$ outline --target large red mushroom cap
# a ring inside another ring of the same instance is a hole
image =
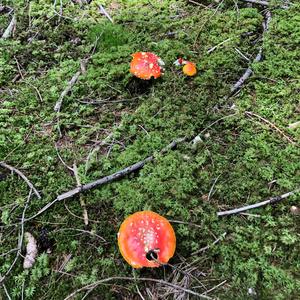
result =
[[[130,73],[131,73],[137,77],[144,80],[148,80],[152,77],[157,78],[161,76],[162,74],[162,70],[161,66],[163,62],[160,58],[153,53],[149,52],[139,52],[132,54],[133,59],[130,64]]]
[[[121,225],[118,235],[118,243],[120,251],[125,260],[134,268],[151,267],[158,267],[162,264],[167,263],[174,254],[176,246],[176,238],[175,233],[171,225],[167,219],[152,211],[141,211],[133,214],[126,218],[124,222]]]

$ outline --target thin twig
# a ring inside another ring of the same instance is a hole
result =
[[[0,258],[1,257],[5,256],[13,252],[19,251],[18,250],[18,248],[13,248],[15,249],[10,249],[10,250],[4,253],[0,254]]]
[[[89,224],[88,213],[87,211],[85,202],[81,194],[79,196],[80,204],[82,208],[83,212],[84,224],[87,225]],[[76,180],[77,186],[78,187],[82,187],[81,181],[78,173],[78,169],[76,164],[74,161],[73,168],[73,172]]]
[[[226,280],[223,281],[217,285],[208,290],[203,293],[206,294],[207,294],[213,291],[223,285],[228,281]]]
[[[270,199],[257,203],[230,210],[217,212],[217,216],[225,216],[235,214],[246,211],[247,210],[256,208],[264,206],[269,204],[273,204],[281,201],[288,197],[300,192],[300,188],[293,191],[283,194],[279,196],[271,197]]]
[[[196,251],[191,254],[192,256],[198,254],[202,252],[204,252],[209,249],[216,244],[225,238],[227,234],[227,232],[225,232],[211,244],[204,247]]]
[[[5,285],[3,283],[3,287],[8,300],[12,300]]]
[[[251,68],[249,66],[244,73],[234,85],[232,86],[231,91],[232,94],[240,88],[244,83],[251,75],[253,72]],[[262,57],[262,48],[260,48],[258,53],[253,61],[253,62],[257,62],[261,61]]]
[[[154,155],[152,155],[143,160],[140,161],[130,166],[116,172],[112,174],[99,179],[84,185],[77,187],[57,196],[57,198],[43,207],[43,208],[34,215],[26,219],[26,222],[40,215],[50,207],[54,205],[55,203],[66,199],[71,198],[80,193],[86,191],[90,190],[121,178],[125,176],[143,168],[145,164],[154,160]],[[161,153],[165,153],[165,152],[174,148],[181,142],[185,141],[187,137],[175,140],[163,149],[162,148]]]
[[[33,191],[38,198],[39,199],[41,199],[41,196],[37,190],[34,186],[29,180],[21,171],[10,165],[9,165],[2,161],[1,163],[0,161],[0,166],[2,166],[4,168],[8,169],[13,172],[14,172],[22,178],[26,183]]]
[[[102,5],[100,5],[102,4],[98,5],[100,13],[101,13],[107,17],[111,23],[114,23],[112,18],[111,17]]]
[[[60,128],[60,120],[59,115],[60,113],[63,100],[68,93],[71,92],[71,91],[73,87],[79,79],[80,75],[84,74],[86,70],[86,66],[90,58],[89,56],[89,58],[81,60],[80,63],[80,70],[75,73],[69,82],[68,82],[66,87],[60,95],[60,96],[54,107],[54,110],[57,114],[57,121],[58,131],[61,138],[62,134]]]
[[[72,293],[67,296],[64,300],[67,300],[72,298],[78,293],[86,290],[93,289],[102,284],[112,281],[116,280],[135,281],[140,281],[153,282],[171,287],[177,290],[180,290],[192,295],[199,297],[199,299],[212,299],[211,297],[201,294],[189,289],[184,288],[178,285],[176,285],[160,279],[149,278],[145,278],[141,277],[142,278],[126,277],[117,276],[115,277],[110,277],[100,280],[99,280],[94,283],[90,284],[78,289]]]
[[[293,139],[286,134],[274,124],[268,120],[255,113],[248,111],[245,112],[246,115],[251,117],[252,116],[257,118],[269,125],[270,127],[274,129],[280,134],[287,140],[292,144],[295,145],[296,143]]]
[[[22,214],[20,225],[20,235],[18,239],[18,243],[17,247],[18,249],[15,258],[11,264],[9,268],[3,276],[0,275],[0,287],[1,285],[9,274],[18,260],[19,256],[21,256],[21,250],[23,242],[24,236],[24,232],[25,214],[27,209],[31,198],[33,189],[31,188],[24,207]]]
[[[77,81],[79,77],[82,73],[80,69],[79,71],[76,72],[68,83],[66,87],[60,95],[60,96],[54,107],[54,111],[58,113],[60,112],[62,103],[65,96],[71,91],[73,86],[74,86]]]
[[[238,80],[231,88],[231,95],[240,89],[243,85],[246,80],[250,77],[253,72],[251,68],[249,66],[244,73]],[[263,35],[267,32],[269,28],[269,24],[271,20],[271,15],[270,11],[267,11],[265,15],[265,16],[264,20],[262,24],[263,30]],[[254,63],[256,62],[260,62],[262,59],[262,45],[253,61]]]
[[[220,118],[210,124],[202,130],[201,130],[199,134],[193,138],[192,142],[193,144],[197,144],[197,141],[201,140],[201,135],[214,125],[225,119],[232,117],[237,115],[237,113],[233,113],[233,114],[228,115]]]
[[[213,190],[218,180],[221,175],[220,173],[215,179],[210,189],[207,199],[207,201],[210,201],[211,196],[213,192]]]
[[[269,5],[270,7],[270,3],[269,1],[255,0],[243,0],[241,1],[246,2],[260,5],[268,7]],[[280,8],[286,9],[290,7],[286,5],[280,5]]]
[[[66,231],[70,230],[77,231],[83,233],[90,234],[88,235],[94,236],[101,240],[102,240],[102,241],[107,243],[107,241],[101,236],[93,232],[92,232],[85,230],[74,228],[61,228],[56,230],[53,232]]]
[[[223,41],[211,48],[207,51],[207,54],[210,54],[212,52],[217,48],[227,42],[233,39],[229,38]]]

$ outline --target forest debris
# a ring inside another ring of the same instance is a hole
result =
[[[288,128],[291,129],[298,129],[296,128],[300,127],[300,121],[298,121],[293,123],[292,123],[288,125]]]
[[[34,215],[26,219],[25,221],[28,221],[38,216],[48,209],[48,208],[52,206],[57,202],[70,198],[80,193],[108,183],[114,181],[134,172],[143,168],[146,163],[154,160],[156,156],[152,155],[144,159],[112,174],[101,178],[84,185],[77,187],[57,196],[53,201],[47,204],[40,210]],[[181,142],[185,141],[188,138],[184,137],[175,140],[161,150],[161,153],[164,153],[169,150],[174,148]]]
[[[186,292],[188,294],[195,296],[199,299],[214,299],[206,295],[198,293],[194,291],[172,283],[159,279],[150,278],[136,277],[125,277],[117,276],[115,277],[110,277],[99,280],[95,282],[82,287],[76,290],[67,296],[64,300],[73,299],[75,295],[82,291],[87,291],[95,289],[99,285],[107,283],[107,282],[120,280],[125,281],[131,281],[152,282],[170,287],[174,289],[174,290],[178,290]]]
[[[112,18],[111,17],[102,5],[100,3],[99,8],[99,10],[101,14],[105,15],[109,20],[111,23],[114,23]]]
[[[295,190],[281,195],[279,196],[271,197],[270,199],[257,203],[230,210],[217,212],[217,216],[223,216],[235,214],[246,211],[247,210],[256,208],[264,206],[269,204],[273,204],[281,201],[288,197],[300,192],[300,188],[299,188]]]
[[[2,36],[2,39],[6,39],[14,35],[14,33],[16,29],[16,25],[17,21],[15,16],[14,14],[8,26],[4,32]]]
[[[225,40],[214,46],[207,51],[207,54],[209,54],[215,50],[220,46],[226,43],[227,42],[231,41],[232,39],[233,38],[229,38]]]
[[[37,242],[33,235],[31,233],[27,232],[25,232],[25,238],[27,242],[26,249],[26,254],[24,259],[23,266],[24,269],[28,269],[30,268],[34,265],[38,251],[37,248]]]
[[[245,113],[246,115],[252,117],[250,116],[255,117],[262,121],[268,125],[280,134],[287,140],[292,144],[294,145],[296,144],[294,140],[285,133],[280,129],[273,123],[257,114],[249,111],[246,111]]]
[[[2,163],[0,160],[0,166],[10,170],[10,171],[14,172],[21,177],[32,190],[38,198],[39,199],[41,199],[41,197],[39,193],[35,187],[34,186],[22,172],[14,167],[10,165],[9,165],[2,161]]]
[[[20,225],[20,234],[18,238],[17,251],[16,255],[13,261],[10,265],[10,266],[6,272],[3,276],[0,273],[0,287],[1,285],[12,270],[16,263],[17,263],[19,256],[21,256],[21,253],[24,236],[24,227],[26,210],[27,210],[32,194],[33,189],[31,188],[26,201],[22,214]]]
[[[89,222],[88,217],[88,213],[87,211],[85,202],[81,194],[79,197],[81,208],[82,206],[83,212],[84,224],[87,225],[88,225]],[[78,172],[77,166],[75,162],[73,165],[73,172],[76,180],[77,186],[77,187],[81,187],[82,186]]]
[[[253,71],[249,66],[244,73],[238,80],[231,88],[231,94],[232,94],[240,89],[246,80],[252,75]],[[271,20],[271,15],[270,11],[267,11],[265,15],[265,18],[262,24],[263,30],[263,35],[267,32],[269,28],[269,24]],[[260,62],[262,59],[262,45],[253,61],[254,62]]]
[[[269,1],[257,0],[242,0],[245,2],[256,4],[263,6],[267,6],[266,7],[270,6],[270,2]],[[281,5],[280,8],[286,9],[289,7],[286,5]]]

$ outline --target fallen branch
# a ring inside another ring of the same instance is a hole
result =
[[[259,115],[249,111],[247,111],[244,113],[248,116],[252,116],[255,117],[259,119],[270,126],[272,128],[278,132],[280,134],[287,140],[292,144],[295,145],[296,143],[293,139],[286,134],[274,124],[268,120],[264,118]]]
[[[90,190],[96,187],[98,187],[121,178],[125,176],[143,168],[146,163],[154,160],[154,155],[152,155],[143,160],[140,161],[132,165],[114,173],[84,185],[79,186],[64,193],[60,195],[55,199],[51,202],[46,205],[39,211],[34,215],[26,219],[25,221],[28,221],[38,216],[48,209],[48,208],[52,206],[57,202],[73,197],[78,194],[82,192]],[[186,140],[186,137],[175,140],[163,149],[162,148],[161,153],[165,153],[167,151],[176,147],[178,143],[182,142]]]
[[[4,168],[8,169],[13,172],[14,172],[21,177],[35,194],[38,198],[39,199],[41,199],[41,197],[39,193],[32,183],[29,180],[22,172],[14,167],[3,162],[0,162],[0,166]]]
[[[293,191],[283,194],[282,195],[273,197],[269,199],[255,204],[249,205],[234,209],[226,211],[223,211],[217,212],[217,216],[225,216],[235,214],[246,211],[247,210],[256,208],[264,206],[269,204],[273,204],[281,201],[284,199],[297,193],[300,192],[300,188]]]
[[[240,89],[246,80],[250,77],[253,72],[253,71],[249,66],[244,73],[238,80],[231,88],[231,94],[235,93],[236,91]],[[263,35],[267,32],[269,28],[269,24],[271,20],[271,15],[270,11],[267,11],[265,17],[265,18],[262,24],[263,30]],[[262,59],[262,45],[253,61],[253,63],[258,62],[260,62]]]
[[[67,296],[64,300],[67,300],[72,298],[78,293],[82,291],[91,290],[102,284],[104,284],[108,282],[117,280],[134,281],[140,281],[153,282],[171,287],[177,290],[180,290],[192,295],[199,297],[199,299],[214,299],[210,297],[203,294],[198,293],[194,291],[171,283],[163,280],[151,278],[146,278],[140,277],[142,278],[134,277],[123,277],[117,276],[115,277],[111,277],[96,281],[95,283],[90,284],[78,289],[72,293]]]

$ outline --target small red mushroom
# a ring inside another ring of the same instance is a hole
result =
[[[171,225],[167,219],[152,211],[141,211],[133,214],[126,218],[124,222],[121,225],[118,235],[118,243],[120,251],[125,260],[134,268],[151,267],[158,267],[168,262],[169,260],[174,254],[176,246],[176,238],[175,233]]]
[[[188,76],[192,76],[196,75],[197,71],[196,65],[192,62],[185,60],[181,58],[179,58],[173,63],[178,66],[183,66],[182,70],[184,74]]]
[[[153,53],[149,52],[138,52],[131,55],[133,58],[130,64],[130,73],[131,73],[137,77],[144,80],[148,80],[152,77],[157,78],[161,76],[162,74],[162,67],[160,66],[164,65],[163,61],[157,56]]]

